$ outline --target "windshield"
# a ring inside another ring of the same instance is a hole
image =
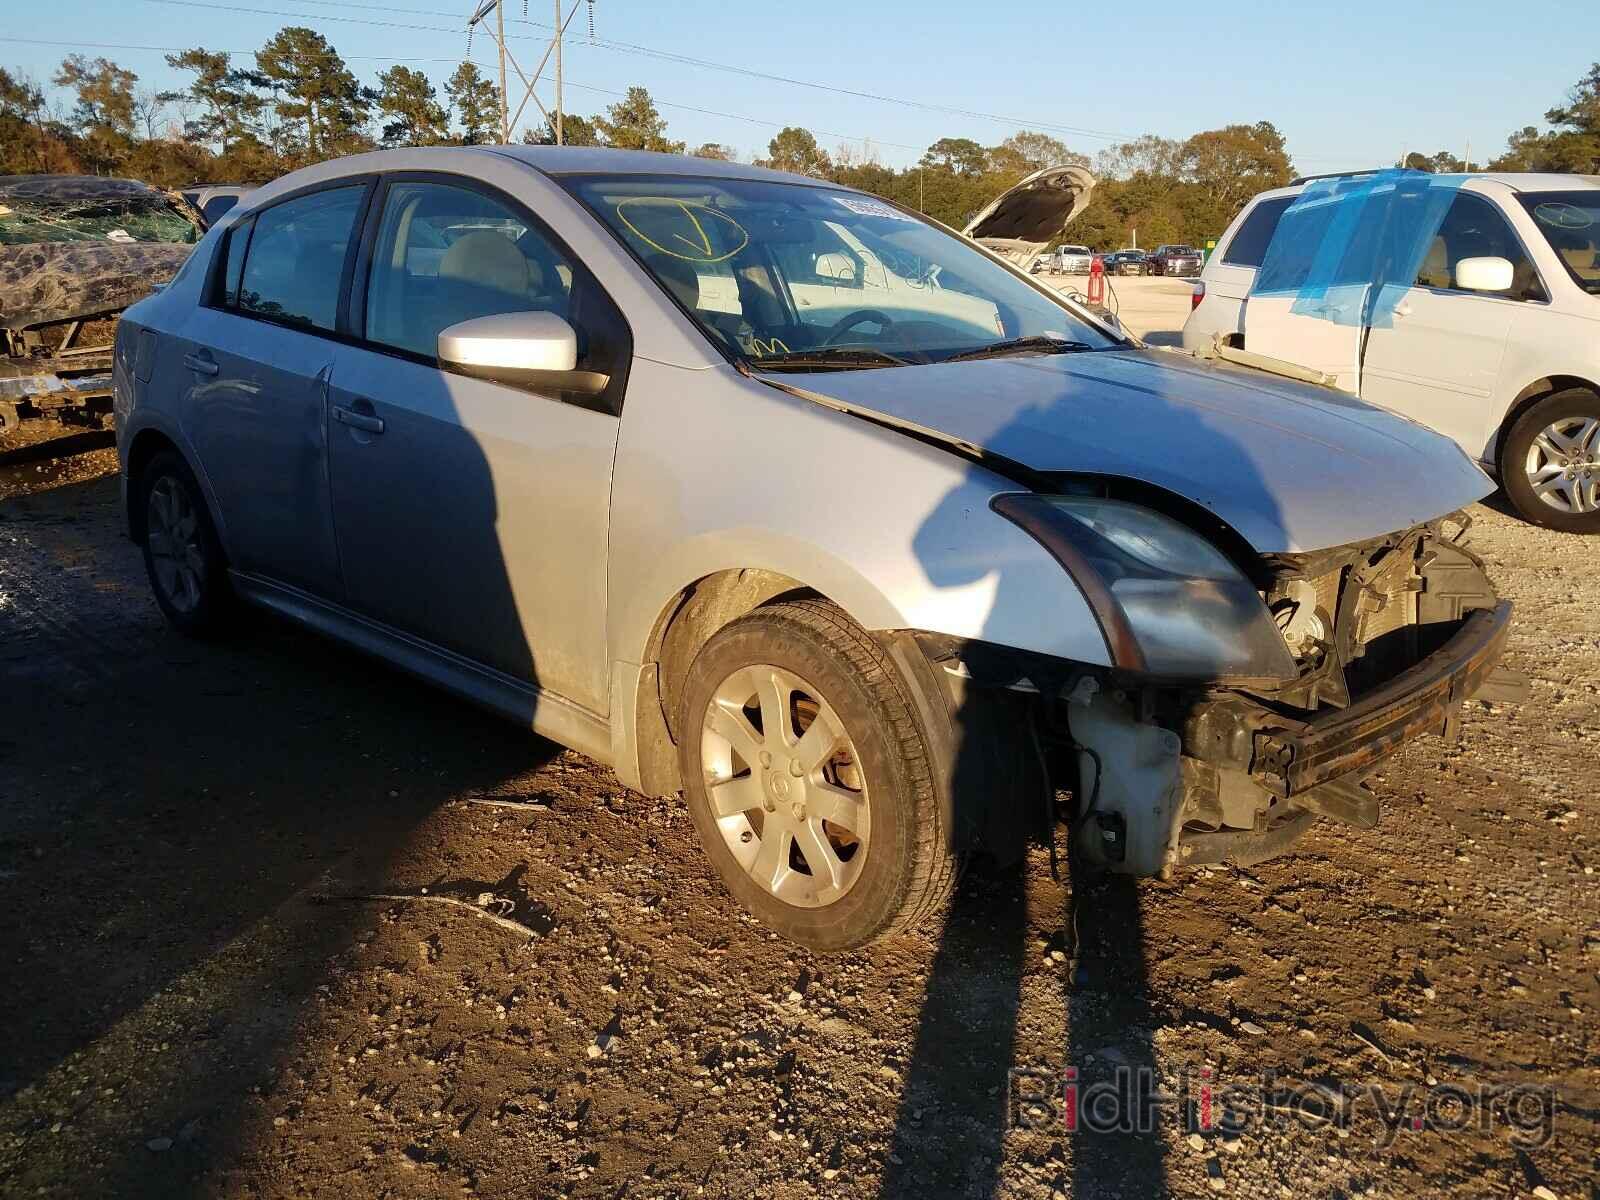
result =
[[[0,245],[89,242],[194,244],[201,235],[193,222],[160,196],[97,198],[78,201],[56,199],[24,200],[20,199],[0,200]]]
[[[865,195],[785,183],[697,178],[581,176],[561,181],[604,222],[721,348],[757,369],[813,363],[817,369],[926,364],[1005,344],[1014,353],[1110,348],[1116,342],[961,238]]]
[[[1578,285],[1591,294],[1600,294],[1600,191],[1587,190],[1574,192],[1521,194],[1519,198],[1539,230]]]

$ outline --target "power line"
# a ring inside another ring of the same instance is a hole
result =
[[[1006,124],[1018,128],[1035,128],[1114,142],[1132,140],[1129,135],[1065,125],[1061,123],[1014,117],[858,90],[770,73],[611,39],[597,38],[588,41],[597,47],[674,63],[721,71],[770,82],[777,82],[855,98]],[[328,14],[318,14],[218,3],[213,0],[145,0],[173,6],[297,19],[330,21],[415,32],[462,34],[464,29]],[[361,3],[356,0],[296,0],[304,5],[442,17],[454,15],[436,10]],[[753,120],[743,116],[658,100],[661,105],[739,121]],[[406,56],[350,56],[350,61],[457,61]],[[1362,155],[1340,154],[1296,154],[1299,159],[1308,161],[1359,160]],[[825,136],[876,142],[882,146],[911,150],[921,148],[817,130]],[[540,28],[552,28],[544,22],[511,19],[515,23]],[[65,44],[33,39],[10,39],[35,44]],[[97,48],[142,49],[104,44]],[[783,127],[777,122],[758,121],[754,123]],[[88,49],[88,43],[70,43]],[[230,51],[248,55],[254,51]]]
[[[768,82],[776,82],[881,103],[895,104],[916,109],[996,122],[1019,128],[1031,127],[1114,142],[1128,139],[1128,135],[1065,125],[1061,123],[1028,119],[868,92],[766,72],[629,43],[597,38],[593,44],[598,47],[706,69],[721,71]],[[309,20],[324,20],[417,32],[460,33],[458,29],[357,17],[276,10],[196,0],[145,0],[149,2],[174,6]],[[544,23],[524,20],[523,24],[545,28]],[[425,10],[413,10],[398,10],[426,16]],[[354,5],[365,10],[368,5]]]
[[[192,47],[180,47],[25,38],[15,38],[10,41],[25,44],[91,50],[134,51],[156,53],[181,53]],[[659,106],[777,129],[789,127],[788,123],[679,103],[651,96],[653,101]],[[851,135],[815,128],[812,133],[825,137],[870,144],[921,153],[926,147],[892,142],[867,135]],[[348,61],[431,63],[458,63],[464,60],[456,57],[378,56],[340,55]],[[568,79],[565,86],[603,95],[621,98],[626,96],[626,92],[579,83]],[[250,50],[219,50],[212,53],[249,56],[255,52]]]

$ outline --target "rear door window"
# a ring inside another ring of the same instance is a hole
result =
[[[344,263],[364,200],[364,184],[325,190],[294,198],[257,213],[246,253],[236,303],[241,312],[326,331],[335,330]]]
[[[1221,262],[1227,265],[1255,268],[1260,266],[1268,246],[1283,214],[1295,200],[1296,196],[1283,196],[1262,201],[1248,214],[1226,249]]]

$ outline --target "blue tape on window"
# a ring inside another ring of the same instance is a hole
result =
[[[1285,211],[1267,247],[1249,295],[1292,298],[1291,313],[1343,325],[1388,328],[1405,291],[1414,285],[1453,199],[1468,177],[1392,169],[1365,175],[1314,180]]]

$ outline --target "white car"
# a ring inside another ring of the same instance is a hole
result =
[[[1527,520],[1574,532],[1600,532],[1600,176],[1545,174],[1476,174],[1463,181],[1443,176],[1436,186],[1456,189],[1410,287],[1383,289],[1382,321],[1335,321],[1306,312],[1304,300],[1281,294],[1250,295],[1264,254],[1284,214],[1309,181],[1256,196],[1226,231],[1196,284],[1194,306],[1182,332],[1185,349],[1202,352],[1221,342],[1325,373],[1338,387],[1444,432],[1500,480],[1508,497]],[[1321,300],[1331,310],[1352,301],[1332,287]]]

